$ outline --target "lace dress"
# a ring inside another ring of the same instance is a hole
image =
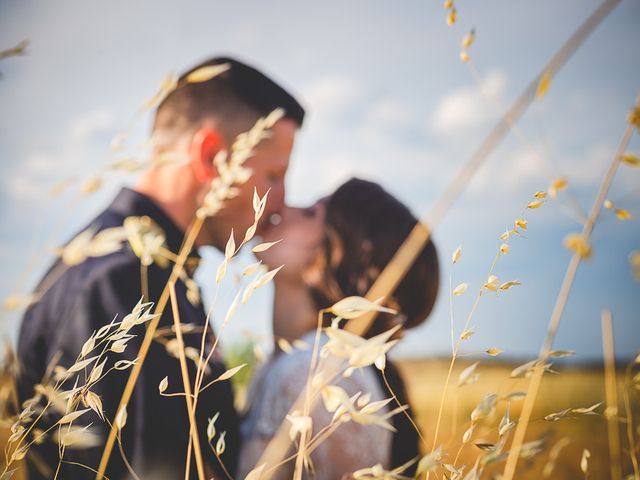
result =
[[[306,383],[312,354],[312,348],[315,332],[310,332],[301,339],[311,347],[307,350],[296,349],[292,354],[277,353],[256,373],[248,392],[249,405],[247,413],[241,424],[242,445],[239,463],[239,478],[244,478],[256,465],[262,453],[279,428],[289,411]],[[311,457],[315,471],[314,479],[321,480],[340,480],[344,475],[359,469],[379,464],[389,467],[393,433],[377,425],[361,425],[351,421],[339,426],[335,432],[312,452]],[[333,383],[343,388],[351,396],[358,392],[371,394],[371,402],[384,399],[384,395],[372,367],[356,370],[349,378],[342,378]],[[333,414],[328,412],[321,401],[316,403],[311,415],[313,436],[330,422]],[[290,480],[293,476],[294,461],[279,468],[271,478]],[[377,413],[384,414],[389,410],[385,407]],[[328,339],[323,335],[321,339],[321,346]],[[312,477],[305,474],[303,478]]]

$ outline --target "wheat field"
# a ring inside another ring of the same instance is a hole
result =
[[[604,373],[599,365],[585,366],[572,366],[561,368],[560,374],[547,376],[542,385],[529,431],[531,438],[545,438],[545,445],[542,451],[532,459],[519,461],[518,470],[518,479],[560,478],[564,479],[585,478],[580,469],[581,454],[585,448],[592,452],[589,468],[590,472],[589,478],[602,479],[610,477],[606,419],[601,415],[562,419],[556,422],[548,422],[541,419],[546,415],[573,406],[591,405],[601,401],[605,398]],[[459,388],[451,389],[453,400],[443,413],[443,444],[449,452],[456,452],[462,444],[462,435],[468,424],[469,414],[485,393],[508,389],[516,391],[525,381],[509,379],[509,374],[517,364],[504,362],[492,362],[478,367],[482,379],[477,383]],[[435,419],[449,363],[448,359],[401,359],[396,362],[406,382],[409,397],[415,412],[417,422],[426,439],[432,438]],[[497,428],[488,426],[480,430],[460,454],[459,464],[471,465],[482,451],[473,443],[491,443],[497,439]],[[550,450],[561,441],[567,444],[562,449],[551,475],[545,478],[543,471],[549,460]],[[640,415],[640,401],[636,395],[631,405],[635,416]],[[512,417],[518,417],[521,401],[511,403]],[[9,430],[3,427],[0,439],[0,445],[4,449]],[[488,471],[486,479],[502,471],[502,464]],[[453,370],[456,377],[470,361],[463,361]],[[622,472],[630,473],[632,468],[627,454]],[[619,391],[622,392],[623,378],[619,374],[618,381]],[[501,417],[504,408],[498,410],[494,416]],[[19,473],[13,478],[21,480],[25,477]],[[245,385],[249,378],[245,376],[240,382]],[[624,437],[622,427],[620,433]]]
[[[610,477],[606,419],[601,415],[561,419],[555,422],[543,421],[544,416],[570,407],[587,406],[603,401],[605,397],[604,372],[600,366],[568,366],[559,369],[559,374],[546,376],[543,381],[528,432],[528,439],[545,438],[544,450],[530,460],[521,460],[518,464],[518,479],[536,479],[545,478],[542,473],[551,449],[565,437],[569,441],[562,450],[553,472],[548,478],[585,478],[579,467],[583,449],[588,449],[592,454],[589,465],[589,478],[597,479]],[[444,430],[442,435],[448,452],[456,452],[462,443],[462,436],[469,423],[469,414],[485,393],[494,392],[516,391],[527,387],[524,379],[510,379],[509,375],[516,364],[494,362],[479,365],[480,380],[474,384],[450,389],[452,399],[443,413]],[[408,391],[420,427],[427,440],[432,438],[435,418],[447,371],[448,359],[435,360],[403,360],[398,365],[407,381]],[[495,419],[493,425],[479,429],[471,441],[461,452],[460,464],[471,465],[482,451],[473,443],[493,443],[499,438]],[[515,418],[519,417],[522,401],[513,401],[511,405],[511,415]],[[635,417],[640,413],[640,404],[636,395],[632,406]],[[470,361],[463,361],[453,370],[456,377]],[[490,473],[501,473],[503,465],[498,464],[497,468],[489,469],[486,478],[491,478]],[[631,472],[631,465],[627,454],[623,470],[627,474]],[[618,390],[622,393],[623,377],[618,374]],[[494,414],[499,418],[504,413],[505,404]],[[620,433],[622,438],[624,434],[622,427]]]
[[[608,150],[607,170],[598,178],[588,213],[580,208],[579,223],[564,239],[564,246],[571,254],[539,356],[518,362],[496,358],[502,351],[493,347],[479,359],[458,354],[462,345],[475,333],[471,321],[485,293],[508,296],[507,290],[522,285],[515,277],[498,279],[496,267],[511,252],[510,242],[526,236],[530,217],[562,193],[567,203],[575,201],[572,176],[554,175],[522,204],[520,214],[509,217],[505,233],[495,232],[496,252],[476,296],[467,291],[470,284],[462,282],[445,293],[448,301],[459,295],[475,298],[463,329],[454,336],[451,310],[452,358],[397,359],[405,380],[422,443],[416,478],[458,480],[498,479],[589,478],[640,479],[638,452],[640,405],[640,355],[628,364],[616,363],[610,313],[602,312],[604,364],[548,363],[554,357],[572,356],[576,352],[552,350],[579,264],[593,256],[592,233],[602,213],[621,223],[633,219],[633,213],[608,197],[618,170],[640,166],[632,139],[640,130],[640,97],[631,99],[619,145]],[[248,182],[253,172],[244,165],[285,114],[279,108],[261,118],[212,160],[225,179],[211,179],[203,204],[198,206],[179,252],[168,251],[162,234],[137,218],[106,232],[84,231],[55,253],[61,257],[63,271],[83,263],[87,258],[105,255],[130,247],[140,261],[141,290],[148,290],[147,267],[155,263],[171,265],[171,276],[159,299],[148,299],[148,294],[127,314],[91,334],[72,365],[55,370],[55,385],[36,395],[9,415],[1,408],[0,442],[6,453],[0,480],[24,479],[24,463],[30,447],[55,429],[68,435],[52,437],[61,447],[57,475],[67,446],[89,448],[96,438],[74,438],[85,430],[72,423],[91,410],[101,416],[102,406],[92,389],[101,380],[107,353],[114,358],[124,351],[132,326],[147,323],[145,340],[135,359],[116,362],[114,369],[127,370],[128,380],[111,426],[96,477],[100,480],[126,426],[127,407],[163,311],[177,307],[175,285],[186,277],[188,255],[208,218],[218,215],[238,185]],[[544,100],[562,67],[618,2],[606,0],[540,68],[507,109],[498,104],[500,117],[486,137],[430,205],[428,228],[419,222],[401,247],[400,252],[377,277],[365,297],[347,297],[318,314],[333,314],[329,352],[341,369],[326,363],[310,368],[303,411],[291,410],[289,438],[297,443],[295,480],[303,479],[304,463],[326,432],[312,432],[310,392],[314,380],[328,411],[336,414],[327,431],[349,421],[384,424],[394,414],[403,415],[402,405],[385,415],[382,403],[350,397],[331,382],[360,368],[376,367],[384,372],[385,356],[394,345],[394,328],[369,340],[360,338],[380,312],[395,313],[380,303],[394,288],[456,202],[469,189],[474,176],[509,134],[529,148],[529,142],[517,125],[529,107]],[[165,344],[166,352],[179,359],[184,389],[175,393],[184,397],[192,429],[185,470],[191,468],[191,453],[200,479],[204,479],[203,454],[219,457],[225,450],[224,433],[207,429],[208,443],[201,451],[194,413],[207,366],[218,340],[205,357],[205,329],[201,350],[188,354],[181,338],[180,315],[174,314],[175,338]],[[156,92],[110,144],[114,153],[121,149],[116,141],[130,134],[141,113],[152,110],[170,93],[190,85],[206,82],[230,68],[224,64],[221,68],[201,67],[183,79],[169,72]],[[106,183],[107,172],[129,173],[181,163],[180,155],[143,159],[124,157],[81,179],[80,195],[91,195]],[[215,276],[215,299],[221,282],[233,283],[226,269],[244,245],[252,242],[270,192],[253,191],[254,222],[237,245],[232,229]],[[269,270],[259,262],[245,267],[246,284],[235,283],[236,297],[224,307],[226,315],[219,337],[234,316],[239,303],[247,303],[254,291],[270,283],[283,266]],[[229,369],[210,383],[232,379],[241,392],[255,363],[243,354],[226,360]],[[459,58],[481,90],[482,82],[475,58],[476,29],[472,28],[461,35]],[[47,288],[13,293],[3,300],[5,310],[20,310],[41,299]],[[34,427],[48,409],[62,402],[65,406],[55,423],[44,432]],[[400,472],[384,472],[372,471],[353,475],[357,478],[388,480],[405,479]],[[446,0],[441,20],[452,28],[458,21],[456,3]],[[25,54],[28,42],[0,52],[0,59]],[[640,279],[640,252],[629,254],[630,270]],[[456,265],[462,255],[460,247],[452,252],[443,252],[442,260]],[[9,377],[0,378],[0,393],[10,396]],[[196,379],[192,386],[187,367],[189,361],[196,363]],[[245,479],[265,478],[259,465]],[[159,394],[167,397],[168,378],[158,384]],[[256,245],[253,252],[268,250],[277,241]],[[64,190],[78,180],[74,177],[51,190]],[[79,392],[64,397],[73,378]],[[198,287],[192,279],[189,293],[199,295]],[[106,349],[96,356],[88,355],[104,343]],[[344,332],[337,327],[342,319],[347,320]],[[312,355],[321,358],[316,344]],[[5,395],[0,406],[10,403]]]

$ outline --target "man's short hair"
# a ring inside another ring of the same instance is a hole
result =
[[[201,126],[204,121],[210,119],[216,122],[216,126],[229,141],[239,133],[251,127],[258,117],[267,115],[277,108],[284,108],[285,116],[302,126],[305,113],[304,109],[292,95],[261,72],[250,66],[230,57],[213,57],[193,67],[179,78],[177,88],[170,92],[158,106],[153,125],[153,132],[161,131],[170,135],[195,130]],[[230,68],[222,73],[204,82],[190,83],[185,80],[188,75],[202,67],[229,64]]]

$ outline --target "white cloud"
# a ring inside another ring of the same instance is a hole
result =
[[[354,174],[354,165],[357,165],[359,157],[355,151],[341,150],[333,152],[306,157],[300,164],[296,163],[287,176],[287,183],[289,190],[287,201],[293,204],[300,205],[310,204],[319,198],[328,194],[335,188]]]
[[[446,95],[440,100],[430,121],[430,127],[433,132],[439,135],[449,136],[455,133],[462,133],[480,125],[485,121],[496,116],[497,112],[494,99],[498,99],[504,91],[507,83],[506,75],[501,71],[495,70],[488,73],[479,85],[472,88],[460,88]]]
[[[302,89],[302,97],[314,116],[332,115],[348,109],[354,102],[359,99],[361,92],[355,79],[349,76],[336,74],[321,78]]]
[[[534,150],[530,145],[501,152],[487,162],[476,174],[467,190],[467,194],[482,198],[484,204],[498,207],[505,198],[513,198],[522,194],[530,194],[538,190],[547,190],[554,179],[563,176],[568,179],[569,189],[566,194],[562,194],[557,201],[557,208],[563,211],[573,221],[584,217],[591,205],[599,184],[612,159],[614,148],[603,144],[588,147],[572,155],[557,158],[546,152]],[[610,195],[614,198],[628,194],[638,185],[638,176],[632,171],[625,174],[618,174]],[[472,221],[475,212],[469,212]]]
[[[491,158],[477,173],[470,185],[470,192],[484,194],[491,192],[497,196],[501,196],[524,188],[529,186],[537,190],[544,189],[553,176],[549,171],[549,167],[538,152],[529,147],[524,147],[515,151],[511,151],[498,155],[495,159]]]
[[[29,199],[35,199],[42,192],[41,183],[40,181],[36,181],[31,177],[19,174],[11,179],[8,186],[8,190],[15,201],[25,201]]]
[[[410,126],[414,116],[412,111],[404,103],[391,99],[384,99],[374,103],[370,109],[368,116],[370,121],[384,128],[405,128]]]
[[[14,201],[25,202],[42,199],[43,193],[47,191],[56,183],[65,178],[72,177],[80,171],[89,172],[96,161],[103,157],[105,152],[108,152],[109,145],[104,143],[104,139],[96,140],[99,135],[107,136],[115,131],[116,120],[113,114],[105,109],[98,109],[76,117],[70,124],[59,150],[45,152],[36,150],[30,154],[24,162],[16,162],[12,170],[5,177],[6,189],[11,195]]]
[[[25,172],[34,175],[51,173],[53,167],[50,156],[46,154],[42,153],[36,153],[29,157],[24,164],[24,168]]]
[[[297,148],[288,177],[289,201],[298,203],[310,201],[328,193],[343,181],[354,175],[380,182],[391,190],[421,192],[446,178],[451,172],[451,166],[441,153],[431,148],[417,135],[418,116],[413,107],[394,97],[366,98],[366,92],[355,93],[355,85],[351,79],[331,77],[320,82],[312,89],[314,97],[322,109],[320,118],[313,116]],[[333,113],[349,110],[349,119],[335,118]],[[429,191],[427,196],[432,198],[433,192]]]
[[[569,158],[562,165],[568,173],[570,179],[574,184],[583,185],[595,185],[598,180],[602,178],[614,155],[615,151],[611,146],[598,145],[590,148],[582,155]]]
[[[69,129],[70,141],[83,142],[90,140],[93,135],[108,132],[114,128],[116,124],[116,120],[114,115],[111,111],[104,109],[98,109],[77,117],[72,122]]]

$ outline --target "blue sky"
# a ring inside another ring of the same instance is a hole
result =
[[[232,54],[264,69],[299,96],[310,113],[297,141],[287,184],[289,203],[306,205],[355,174],[378,181],[412,207],[417,216],[424,216],[467,158],[490,129],[500,113],[537,74],[546,61],[598,4],[596,0],[456,2],[459,22],[448,28],[441,2],[329,1],[311,4],[293,1],[181,2],[28,2],[0,0],[0,48],[9,48],[26,37],[31,40],[28,56],[0,61],[0,223],[1,297],[29,290],[52,258],[48,252],[88,221],[123,184],[132,184],[135,178],[111,174],[101,190],[84,199],[76,190],[52,199],[47,193],[53,184],[68,177],[86,178],[112,159],[109,140],[130,121],[138,105],[153,93],[166,71],[182,69],[213,54]],[[561,174],[569,178],[571,196],[587,211],[625,127],[625,116],[640,88],[640,3],[624,0],[553,80],[547,97],[533,105],[519,125],[521,135],[510,135],[490,158],[433,236],[442,257],[443,282],[437,308],[427,322],[404,339],[397,354],[427,356],[447,354],[450,349],[448,283],[470,282],[469,293],[453,300],[456,329],[460,329],[499,245],[498,235],[518,217],[534,191],[546,189],[550,181]],[[520,280],[524,285],[483,299],[472,322],[476,334],[464,344],[464,353],[476,354],[491,346],[503,348],[507,357],[529,358],[538,352],[570,254],[561,246],[564,235],[580,229],[572,199],[565,194],[529,214],[528,236],[513,240],[510,254],[500,260],[496,272],[501,280]],[[601,358],[600,311],[609,307],[613,312],[617,354],[628,359],[639,347],[640,284],[632,280],[627,256],[640,247],[639,169],[623,168],[615,180],[609,198],[636,216],[631,222],[620,222],[606,210],[593,235],[595,258],[581,265],[555,346],[578,351],[578,361]],[[268,333],[270,292],[265,290],[241,310],[225,341],[239,340],[243,330]],[[478,34],[470,53],[481,78],[479,84],[459,57],[461,38],[473,27]],[[209,297],[218,256],[207,251],[207,262],[198,277]],[[13,337],[19,321],[15,314],[4,315],[1,331]],[[461,261],[452,271],[449,254],[460,244],[464,247]],[[216,311],[223,312],[234,291],[222,291]],[[139,122],[136,135],[143,139],[149,124],[146,117]],[[640,142],[635,134],[629,150],[640,152]],[[251,261],[245,254],[237,268]]]

